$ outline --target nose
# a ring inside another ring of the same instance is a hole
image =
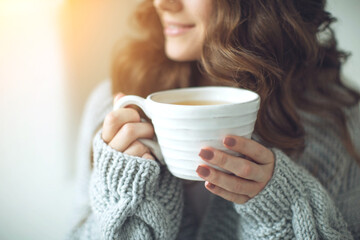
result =
[[[159,10],[162,11],[177,12],[181,10],[182,8],[182,0],[154,0],[153,3],[154,7]]]

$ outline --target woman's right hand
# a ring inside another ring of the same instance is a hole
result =
[[[151,154],[150,149],[140,142],[138,139],[145,138],[152,139],[154,136],[154,130],[152,124],[144,122],[142,122],[139,113],[135,109],[129,108],[120,108],[109,113],[105,118],[102,129],[102,139],[113,149],[126,154],[143,158],[155,160]],[[114,102],[125,95],[120,93],[114,98]]]

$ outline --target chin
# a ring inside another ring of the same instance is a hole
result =
[[[200,59],[200,54],[195,54],[195,51],[189,51],[189,49],[181,50],[182,49],[167,48],[166,51],[166,56],[170,59],[174,61],[183,62],[190,61],[194,61]]]
[[[191,58],[187,56],[178,55],[172,54],[166,54],[166,56],[170,59],[174,61],[181,62],[193,61],[197,59],[195,59]]]

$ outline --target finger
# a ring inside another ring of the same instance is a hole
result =
[[[231,172],[237,176],[242,178],[259,182],[266,181],[267,177],[264,171],[265,170],[262,165],[258,165],[258,164],[244,158],[233,156],[224,152],[211,148],[204,148],[200,151],[199,155],[203,160],[213,165],[215,165],[224,169]]]
[[[146,153],[150,153],[150,152],[149,148],[145,146],[145,145],[138,141],[134,141],[124,152],[124,153],[132,156],[136,156],[141,157]]]
[[[227,148],[236,152],[238,152],[245,155],[249,157],[256,162],[260,164],[266,164],[273,163],[274,161],[274,155],[271,150],[270,150],[259,143],[253,140],[242,137],[236,136],[228,136],[224,139],[223,143]]]
[[[125,94],[121,92],[120,92],[116,94],[113,100],[113,104],[115,104],[118,100],[124,96],[125,96]]]
[[[140,138],[153,138],[154,134],[154,130],[151,124],[149,123],[126,123],[118,132],[111,141],[110,140],[109,146],[118,151],[122,152],[126,150],[133,142]]]
[[[214,184],[215,185],[220,187],[230,192],[238,194],[245,195],[252,197],[256,195],[260,192],[261,188],[260,184],[256,182],[243,179],[236,176],[225,173],[205,165],[200,165],[196,171],[201,178]]]
[[[129,108],[121,108],[119,109],[111,112],[106,116],[103,124],[102,133],[102,137],[105,142],[108,143],[112,140],[117,133],[125,123],[134,122],[140,122],[140,118],[139,114],[136,110]]]
[[[143,158],[151,160],[155,160],[155,159],[152,154],[148,153],[146,153],[141,157]]]
[[[237,194],[230,192],[207,181],[205,183],[206,190],[207,189],[214,194],[219,196],[229,201],[239,204],[243,204],[247,202],[250,198],[249,197],[245,195]]]

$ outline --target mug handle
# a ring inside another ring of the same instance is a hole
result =
[[[116,110],[120,108],[125,107],[129,105],[135,105],[141,108],[147,116],[151,119],[151,115],[147,108],[146,107],[145,100],[144,98],[133,95],[128,95],[121,98],[114,103],[113,110]],[[162,165],[165,165],[164,158],[161,152],[160,147],[157,141],[155,136],[153,140],[147,139],[139,139],[139,141],[149,148],[151,152]],[[143,120],[142,118],[142,122],[145,122],[144,118]]]

